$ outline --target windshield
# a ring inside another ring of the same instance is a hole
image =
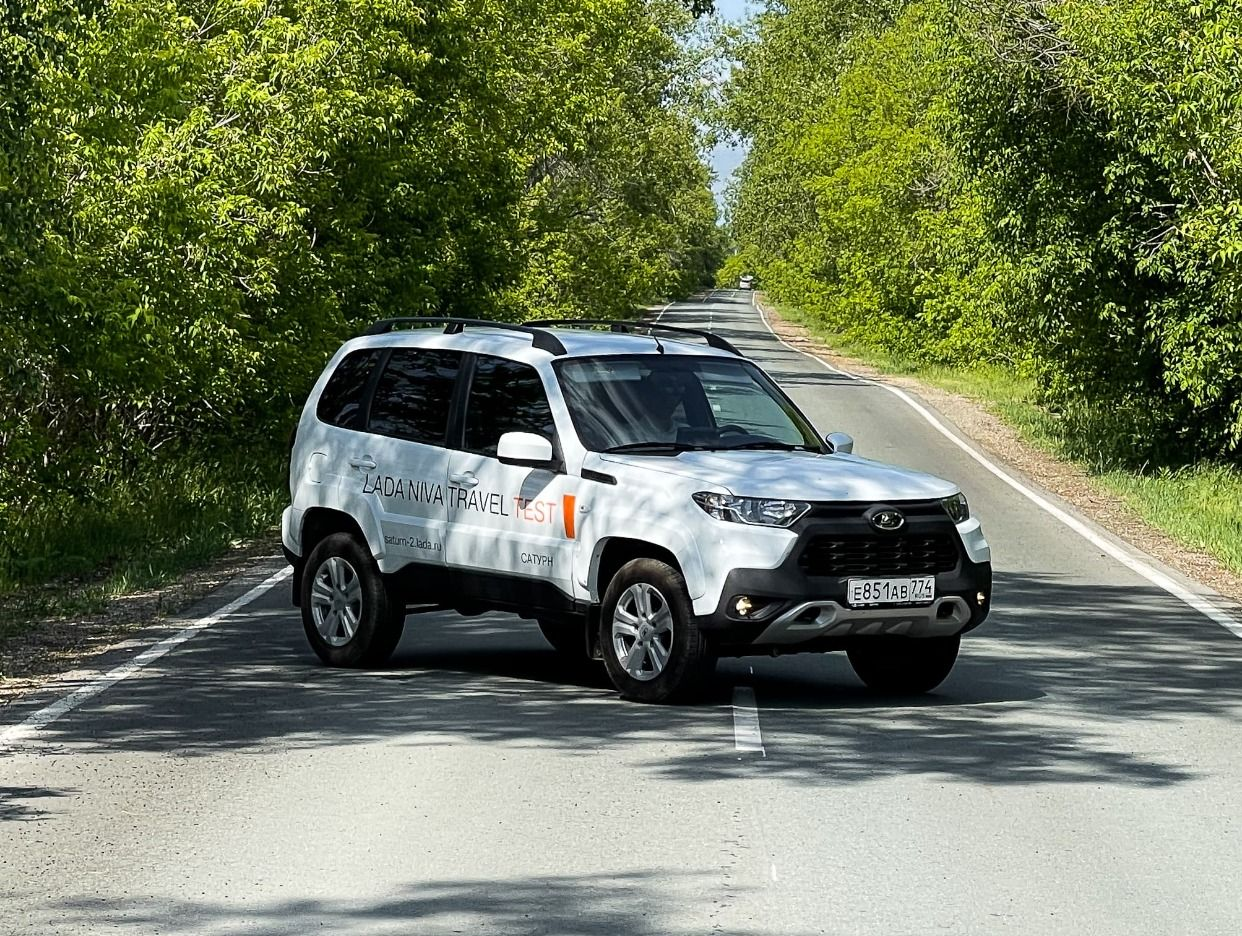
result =
[[[757,366],[746,360],[711,357],[644,354],[573,359],[557,362],[555,366],[575,428],[585,447],[596,452],[746,449],[800,449],[823,451],[814,429]]]

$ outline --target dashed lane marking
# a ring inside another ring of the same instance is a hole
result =
[[[737,751],[747,753],[757,753],[766,758],[766,753],[763,743],[755,694],[753,688],[746,686],[738,686],[733,689],[732,707],[734,722],[735,747]]]
[[[0,753],[30,739],[36,733],[112,686],[136,673],[190,639],[201,631],[210,627],[264,595],[269,590],[289,577],[293,569],[286,567],[272,575],[237,598],[211,614],[190,622],[168,637],[152,645],[129,661],[116,667],[53,703],[34,712],[23,721],[0,731]]]

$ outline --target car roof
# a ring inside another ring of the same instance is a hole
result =
[[[565,355],[554,355],[547,351],[533,348],[530,333],[479,326],[448,334],[437,328],[398,329],[381,334],[364,336],[347,342],[345,347],[351,351],[359,348],[420,347],[497,354],[532,363],[592,356],[659,353],[656,340],[666,353],[738,359],[736,355],[695,340],[684,340],[670,336],[611,332],[602,330],[549,327],[543,330],[557,338],[565,350]]]

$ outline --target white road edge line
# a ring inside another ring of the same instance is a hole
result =
[[[0,751],[29,739],[34,733],[56,721],[93,697],[134,674],[187,641],[201,631],[212,626],[260,597],[273,587],[289,577],[293,569],[285,567],[237,598],[211,614],[188,623],[173,634],[154,644],[125,663],[118,666],[53,703],[33,713],[23,721],[0,731]]]
[[[746,686],[734,686],[732,704],[734,723],[735,749],[740,752],[757,753],[766,758],[760,726],[755,694],[753,688]]]
[[[952,432],[921,404],[900,389],[879,381],[868,381],[835,366],[815,355],[790,345],[773,330],[763,310],[752,295],[752,303],[770,334],[783,346],[818,362],[829,370],[852,380],[873,384],[893,394],[912,408],[936,430],[1000,480],[1105,553],[1154,585],[1165,591],[1238,637],[1242,638],[1242,623],[1204,597],[1190,590],[1142,560],[1117,546],[1079,520],[1018,481]]]

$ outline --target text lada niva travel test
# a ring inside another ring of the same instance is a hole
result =
[[[533,323],[519,327],[449,318],[383,320],[338,350],[311,392],[291,446],[291,506],[283,512],[283,538],[308,639],[321,660],[337,666],[379,665],[396,649],[408,613],[445,608],[468,614],[504,609],[535,620],[550,643],[565,654],[602,660],[614,684],[626,698],[660,702],[693,690],[719,656],[845,650],[860,679],[878,692],[911,693],[931,690],[949,674],[957,656],[960,636],[982,623],[991,604],[990,548],[958,487],[939,478],[854,456],[850,437],[835,432],[824,439],[770,377],[716,334],[644,323]]]

